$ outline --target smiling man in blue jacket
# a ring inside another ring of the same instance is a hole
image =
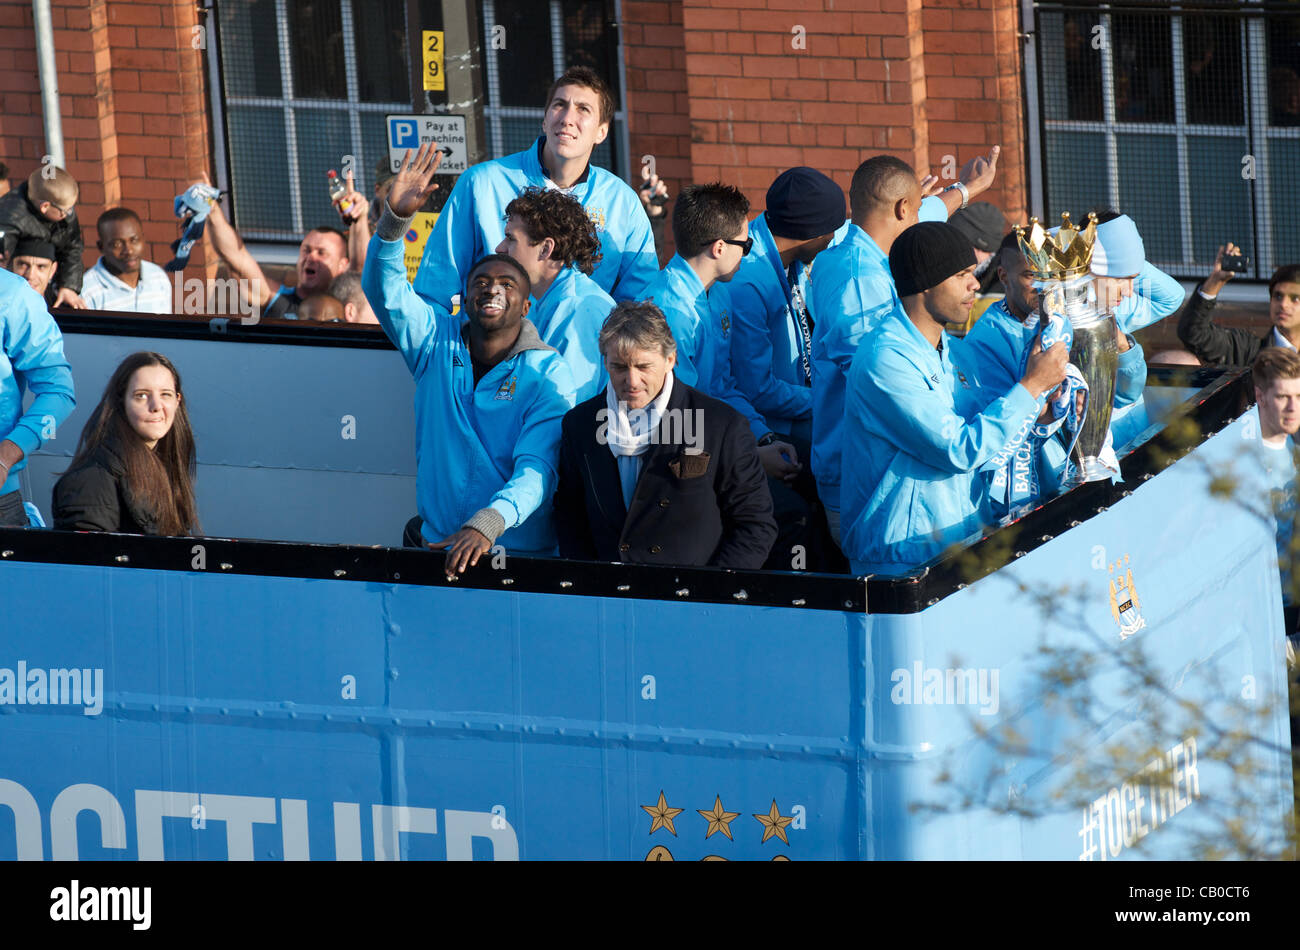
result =
[[[61,332],[42,299],[24,279],[0,269],[0,327],[3,350],[0,354],[0,440],[0,526],[27,526],[29,522],[21,496],[19,475],[29,455],[54,435],[55,429],[67,419],[75,405],[72,374],[64,354]],[[24,390],[29,390],[35,398],[25,413],[23,409]]]
[[[414,286],[419,295],[449,310],[463,289],[470,265],[497,248],[504,236],[505,208],[528,186],[558,189],[577,198],[595,225],[602,244],[602,260],[591,277],[616,300],[639,299],[659,268],[648,216],[637,193],[612,172],[591,164],[592,150],[607,139],[614,112],[613,97],[605,81],[587,67],[570,67],[556,80],[547,96],[541,136],[533,146],[515,154],[473,166],[460,175],[428,239]]]
[[[437,154],[426,144],[409,163],[409,153],[395,179],[363,271],[363,287],[375,313],[416,379],[417,481],[421,541],[431,549],[447,549],[446,572],[452,578],[474,564],[499,541],[512,553],[527,556],[552,555],[556,545],[551,506],[556,483],[562,416],[575,404],[571,370],[557,351],[545,344],[527,318],[530,284],[525,270],[512,258],[491,253],[470,268],[465,296],[468,324],[420,298],[407,282],[403,262],[403,237],[415,212],[431,192]]]
[[[980,285],[973,275],[976,262],[970,242],[948,223],[924,222],[907,229],[894,243],[888,259],[900,302],[861,343],[848,375],[841,483],[843,547],[855,574],[904,575],[991,521],[987,496],[976,488],[977,470],[1027,429],[1040,414],[1043,396],[1063,381],[1068,354],[1064,343],[1032,353],[1024,377],[990,402],[973,368],[962,364],[944,327],[965,321]]]

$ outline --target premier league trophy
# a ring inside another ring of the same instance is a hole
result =
[[[1063,422],[1055,435],[1065,449],[1068,460],[1061,487],[1062,492],[1084,482],[1113,478],[1119,470],[1110,441],[1110,422],[1118,369],[1118,352],[1115,319],[1110,307],[1100,303],[1090,268],[1096,232],[1096,215],[1091,213],[1086,227],[1080,230],[1064,212],[1060,229],[1051,234],[1033,217],[1027,230],[1017,225],[1018,244],[1040,293],[1040,321],[1046,339],[1049,326],[1060,321],[1070,327],[1064,337],[1072,337],[1067,378],[1059,415]]]

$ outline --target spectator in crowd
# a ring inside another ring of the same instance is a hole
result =
[[[415,294],[405,274],[403,238],[412,217],[432,192],[438,154],[426,143],[411,162],[408,152],[391,188],[386,209],[372,242],[363,280],[366,295],[390,339],[401,352],[416,381],[417,471],[418,518],[408,525],[404,543],[447,550],[445,569],[450,579],[472,566],[498,542],[519,555],[549,555],[556,549],[552,512],[562,416],[574,405],[574,387],[568,365],[556,351],[545,344],[527,318],[530,286],[526,272],[513,258],[491,253],[469,268],[464,310],[468,323]]]
[[[998,208],[989,202],[979,201],[954,211],[947,220],[962,233],[972,245],[977,261],[975,276],[980,282],[980,297],[1000,292],[995,258],[1001,242],[1009,227],[1006,218]],[[977,303],[972,313],[977,320],[984,308]]]
[[[362,284],[361,274],[353,270],[348,270],[334,278],[329,287],[328,294],[343,304],[342,320],[348,323],[378,325],[378,321],[365,296]]]
[[[80,295],[84,270],[83,259],[84,247],[80,225],[74,209],[79,193],[78,184],[68,172],[55,166],[45,165],[29,174],[27,181],[0,198],[0,232],[5,260],[10,258],[18,241],[28,238],[53,244],[58,267],[54,280],[54,307],[82,307]]]
[[[1022,379],[989,403],[962,362],[944,328],[965,321],[978,288],[972,245],[947,222],[924,222],[911,227],[894,241],[888,258],[900,303],[862,341],[849,373],[846,398],[842,488],[843,548],[855,572],[896,576],[907,573],[982,527],[989,519],[988,503],[975,488],[976,471],[1038,417],[1044,395],[1062,383],[1068,354],[1062,342],[1046,351],[1034,347]]]
[[[945,192],[944,198],[924,195],[933,185],[934,179],[919,179],[909,164],[891,156],[875,156],[863,162],[853,174],[849,195],[851,218],[842,241],[820,254],[815,274],[810,281],[811,312],[816,318],[811,330],[812,469],[830,533],[836,544],[841,542],[840,508],[841,454],[846,378],[862,336],[898,305],[887,256],[897,236],[920,220],[944,220],[949,210],[944,199],[960,201],[959,191]],[[974,187],[985,188],[982,170],[971,166],[970,181]],[[750,340],[761,339],[751,331]]]
[[[133,210],[119,207],[107,210],[97,220],[99,259],[83,280],[82,295],[86,308],[96,310],[163,314],[172,312],[172,284],[161,267],[142,258],[143,244],[141,220]]]
[[[652,303],[619,303],[600,331],[599,344],[610,378],[605,390],[572,409],[564,418],[555,514],[561,556],[576,559],[748,569],[761,568],[778,533],[766,480],[747,421],[727,404],[710,397],[674,377],[676,345],[664,315]]]
[[[333,226],[321,226],[308,231],[300,245],[294,286],[282,285],[268,278],[224,215],[219,204],[214,204],[207,219],[206,235],[210,237],[212,248],[226,264],[232,277],[250,282],[259,307],[263,308],[261,316],[267,319],[295,319],[303,300],[315,293],[327,291],[333,279],[349,269],[360,271],[363,267],[369,234],[368,215],[369,203],[358,191],[350,190],[339,201],[350,204],[345,214],[352,223],[347,235]]]
[[[576,198],[553,189],[529,187],[507,205],[505,235],[495,252],[511,256],[523,266],[530,279],[533,302],[527,315],[544,341],[566,357],[577,389],[577,401],[586,400],[604,389],[607,378],[598,345],[599,330],[615,305],[613,299],[589,276],[601,259],[601,245],[596,229]]]
[[[75,406],[73,379],[64,353],[61,332],[40,296],[19,276],[0,270],[0,394],[0,483],[0,526],[25,526],[29,524],[20,491],[19,472],[25,467],[27,457],[55,435],[57,427],[65,421]],[[24,412],[24,395],[28,390],[34,398]]]
[[[199,529],[195,488],[196,448],[178,371],[168,358],[155,352],[137,352],[127,357],[114,372],[82,431],[75,457],[53,489],[53,512],[55,529],[174,536],[188,535]]]
[[[1253,361],[1252,374],[1258,421],[1259,444],[1249,460],[1255,467],[1243,481],[1246,492],[1261,490],[1268,500],[1267,509],[1274,516],[1283,605],[1286,609],[1288,634],[1295,632],[1297,608],[1300,598],[1297,594],[1293,569],[1296,546],[1300,541],[1295,531],[1297,513],[1296,490],[1296,447],[1293,438],[1300,427],[1300,354],[1292,348],[1272,346],[1262,348]]]
[[[770,487],[781,535],[771,554],[773,569],[790,569],[790,549],[799,544],[819,569],[820,553],[812,537],[810,504],[794,487],[804,470],[796,447],[779,437],[737,388],[732,371],[731,335],[733,312],[727,286],[753,245],[748,235],[748,201],[738,189],[723,184],[687,185],[675,202],[671,223],[677,252],[647,291],[650,299],[664,315],[677,345],[674,378],[730,405],[747,419],[758,444],[760,461],[771,480]]]
[[[318,292],[305,299],[299,307],[297,318],[302,321],[340,323],[344,322],[345,312],[344,304],[337,298],[326,292]]]
[[[576,198],[596,225],[602,243],[602,259],[591,277],[616,300],[639,299],[659,269],[648,217],[636,192],[614,174],[591,163],[592,151],[607,138],[615,109],[608,85],[590,67],[570,67],[555,81],[547,95],[541,135],[535,145],[519,153],[473,166],[458,178],[426,244],[424,257],[414,282],[420,295],[448,310],[463,289],[470,265],[501,244],[506,206],[527,187],[555,188]]]
[[[58,267],[55,248],[50,242],[32,238],[24,238],[17,242],[9,259],[9,268],[12,272],[25,279],[30,287],[39,294],[47,304],[52,304],[53,293],[50,289],[50,284]]]
[[[1269,280],[1269,316],[1272,327],[1261,338],[1244,329],[1219,326],[1211,321],[1219,293],[1234,274],[1222,266],[1224,256],[1240,254],[1240,249],[1230,242],[1218,251],[1212,271],[1191,295],[1179,321],[1178,336],[1187,349],[1207,365],[1245,366],[1251,364],[1262,349],[1273,347],[1296,349],[1300,342],[1300,265],[1286,265],[1277,269]]]

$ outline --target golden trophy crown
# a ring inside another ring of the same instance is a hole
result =
[[[1031,218],[1029,229],[1017,224],[1014,228],[1020,249],[1025,258],[1030,274],[1037,280],[1065,280],[1086,274],[1090,267],[1096,233],[1097,215],[1089,212],[1087,226],[1082,230],[1072,223],[1068,212],[1063,212],[1061,226],[1055,235],[1045,230],[1036,218]]]

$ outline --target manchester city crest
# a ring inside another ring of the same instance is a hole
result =
[[[513,400],[516,386],[516,377],[513,375],[503,382],[494,396],[494,400],[504,400],[508,401]]]
[[[1135,634],[1146,626],[1146,620],[1140,615],[1140,602],[1128,556],[1126,553],[1122,559],[1110,564],[1109,597],[1112,616],[1119,627],[1120,639],[1124,640]]]

